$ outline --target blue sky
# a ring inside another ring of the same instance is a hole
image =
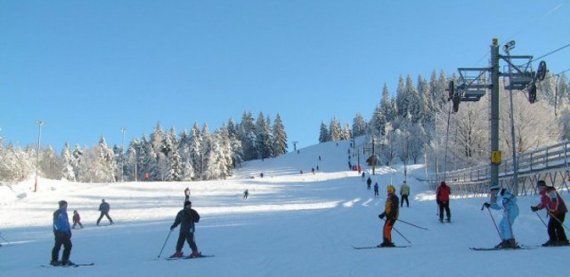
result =
[[[231,118],[239,122],[244,111],[282,117],[290,142],[299,141],[299,147],[317,144],[321,120],[328,124],[334,116],[344,124],[351,124],[355,113],[361,113],[367,120],[378,102],[384,82],[393,93],[400,75],[411,75],[415,81],[418,73],[428,78],[433,70],[455,73],[458,67],[486,67],[491,39],[497,36],[501,44],[514,39],[517,45],[512,54],[541,56],[570,43],[570,0],[392,1],[188,1],[24,1],[0,0],[0,134],[6,142],[22,146],[36,143],[38,132],[36,120],[43,120],[42,145],[49,144],[60,150],[65,142],[92,147],[102,135],[110,145],[121,144],[121,128],[127,128],[126,141],[150,134],[158,121],[165,130],[174,127],[178,132],[206,122],[212,131]],[[570,68],[570,47],[544,58],[552,72],[557,73]]]

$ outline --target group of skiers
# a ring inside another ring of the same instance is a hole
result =
[[[563,199],[553,186],[548,186],[544,180],[541,180],[536,183],[540,194],[540,203],[531,207],[531,211],[536,212],[542,209],[546,209],[549,217],[549,221],[547,225],[549,239],[541,246],[559,246],[570,245],[564,229],[564,219],[568,209]],[[503,209],[503,217],[497,228],[501,238],[501,242],[494,247],[497,248],[519,248],[513,234],[513,224],[519,213],[516,196],[506,188],[501,188],[495,184],[490,191],[490,200],[484,203],[482,208],[488,208],[499,210]],[[394,247],[391,237],[391,232],[396,221],[398,220],[399,210],[398,204],[399,200],[395,193],[395,187],[392,185],[387,185],[387,196],[383,213],[378,215],[380,219],[385,220],[382,233],[383,241],[376,247]],[[450,188],[443,180],[436,189],[436,199],[439,210],[439,220],[443,222],[445,213],[447,222],[450,222],[451,216],[449,205],[449,197],[451,193]],[[402,207],[404,202],[403,199],[409,195],[409,188],[404,181],[400,191],[401,198],[400,207]]]
[[[540,195],[540,203],[531,207],[532,212],[536,212],[542,209],[546,209],[550,219],[547,226],[549,239],[543,246],[551,246],[570,245],[565,233],[563,223],[568,209],[563,199],[553,186],[547,185],[545,181],[541,180],[537,184]],[[513,193],[496,185],[491,187],[490,200],[484,203],[482,208],[503,209],[503,217],[498,228],[502,241],[494,248],[517,248],[518,246],[513,234],[512,226],[519,213],[516,197]],[[69,266],[74,264],[69,259],[72,246],[71,237],[72,235],[67,213],[68,204],[64,199],[58,202],[59,207],[53,214],[53,229],[55,240],[52,251],[50,264],[56,266]],[[197,247],[194,234],[195,230],[195,223],[199,222],[200,216],[196,210],[192,209],[192,203],[190,199],[190,192],[187,187],[184,193],[185,197],[183,209],[178,212],[173,223],[170,227],[170,233],[180,224],[179,236],[176,244],[175,253],[170,258],[184,257],[182,250],[184,242],[188,243],[192,251],[189,257],[193,258],[202,256]],[[400,189],[401,203],[396,193],[396,188],[392,185],[386,186],[387,196],[383,212],[377,216],[384,221],[382,236],[382,242],[376,247],[395,247],[391,235],[392,229],[399,217],[399,208],[403,207],[404,199],[409,208],[408,198],[410,189],[404,180]],[[450,222],[449,196],[451,192],[450,187],[442,181],[436,189],[436,199],[439,209],[439,220],[443,222],[445,210],[446,220]],[[106,215],[112,225],[113,223],[108,214],[110,207],[108,203],[103,199],[99,209],[102,213],[97,221],[97,226],[102,217]],[[76,224],[82,225],[79,221],[79,214],[74,210],[74,228]],[[59,253],[62,245],[64,248],[62,257],[59,261]]]
[[[75,264],[69,260],[72,247],[71,236],[72,236],[71,229],[75,229],[78,224],[81,229],[83,226],[80,216],[77,210],[74,210],[72,219],[74,224],[70,227],[67,211],[68,203],[64,200],[58,201],[58,209],[53,214],[53,230],[55,241],[52,249],[50,265],[57,266],[71,266]],[[99,207],[100,215],[97,221],[98,226],[103,216],[107,217],[111,224],[114,224],[110,216],[109,217],[110,205],[103,198]],[[62,246],[64,248],[61,260],[59,258],[59,253]]]

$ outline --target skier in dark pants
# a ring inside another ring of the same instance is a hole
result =
[[[71,238],[71,230],[67,213],[67,203],[64,199],[58,202],[60,208],[53,213],[53,229],[55,240],[54,246],[52,250],[51,260],[50,264],[54,266],[69,266],[73,264],[69,259],[72,247]],[[64,249],[61,261],[60,262],[58,258],[60,249],[63,244]]]
[[[379,187],[377,181],[374,186],[374,193],[375,197],[378,197],[379,195]]]
[[[547,186],[545,180],[540,180],[537,185],[541,196],[541,202],[535,206],[531,206],[531,210],[534,212],[546,208],[549,218],[548,227],[547,225],[549,240],[541,245],[546,246],[551,246],[568,245],[570,244],[564,230],[564,226],[563,223],[565,219],[565,215],[568,211],[566,204],[560,195],[553,186]]]
[[[104,216],[108,217],[107,218],[110,222],[110,224],[113,224],[113,221],[109,215],[110,206],[106,201],[105,203],[105,199],[102,199],[102,202],[99,207],[99,211],[101,212],[100,216],[97,221],[97,225],[99,225],[100,222],[103,217]]]
[[[439,207],[439,214],[440,222],[444,222],[443,221],[444,214],[443,216],[444,209],[445,210],[447,217],[447,222],[450,222],[450,215],[449,200],[449,196],[451,193],[450,187],[446,185],[447,184],[443,181],[442,181],[436,190],[436,200]]]
[[[180,231],[178,239],[176,246],[176,252],[169,258],[174,258],[183,257],[182,249],[185,241],[187,241],[192,251],[190,257],[200,257],[201,253],[199,252],[196,244],[194,239],[195,223],[199,222],[200,217],[196,210],[192,209],[190,201],[184,201],[184,209],[179,211],[174,222],[170,228],[171,231],[179,225],[180,225]]]
[[[80,216],[78,212],[76,211],[78,210],[74,210],[72,219],[73,221],[72,229],[75,229],[76,225],[79,225],[81,229],[82,227],[83,229],[83,226],[81,222],[80,221]]]
[[[369,177],[366,182],[367,184],[367,189],[370,189],[371,187],[371,185],[372,181],[370,177]]]

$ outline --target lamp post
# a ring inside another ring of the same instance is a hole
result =
[[[36,122],[38,126],[38,139],[37,143],[36,160],[35,177],[34,192],[37,192],[38,178],[39,157],[40,153],[41,131],[41,129],[44,123],[43,121],[39,120],[36,121]]]
[[[510,114],[511,128],[512,152],[513,166],[513,173],[512,190],[516,196],[518,193],[518,164],[516,152],[516,141],[514,121],[514,117],[513,92],[512,93],[513,88],[512,83],[509,83],[509,88]],[[507,54],[507,58],[509,59],[509,65],[508,69],[509,73],[509,76],[512,76],[512,71],[510,50],[515,49],[515,41],[513,40],[504,45],[504,50]],[[508,81],[512,82],[512,78]]]
[[[121,156],[121,182],[124,182],[124,142],[125,134],[127,130],[126,128],[121,128],[120,130],[122,133],[122,139]]]

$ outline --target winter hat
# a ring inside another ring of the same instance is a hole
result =
[[[184,203],[184,207],[187,207],[185,206],[191,205],[191,201],[185,201]]]
[[[540,186],[538,187],[543,186],[547,186],[545,181],[544,180],[540,180],[537,182],[537,186]]]
[[[65,200],[62,200],[58,202],[60,208],[68,204]]]
[[[395,191],[395,187],[392,185],[388,185],[387,188],[387,192],[390,193],[394,193]]]
[[[445,181],[443,181],[439,184],[445,186],[446,185]]]

